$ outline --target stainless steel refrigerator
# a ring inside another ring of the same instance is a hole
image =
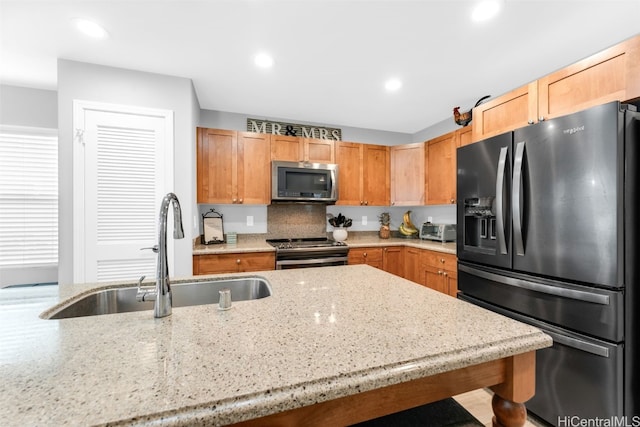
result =
[[[457,149],[457,242],[459,298],[541,328],[554,339],[553,347],[537,351],[536,394],[527,404],[528,410],[553,425],[567,425],[570,417],[585,419],[627,417],[628,422],[640,414],[640,309],[638,256],[639,230],[638,226],[640,175],[640,115],[634,107],[612,102],[566,116],[548,120]]]

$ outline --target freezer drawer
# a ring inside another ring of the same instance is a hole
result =
[[[624,334],[624,292],[597,288],[573,284],[466,263],[458,262],[458,290],[465,294],[514,312],[581,333],[614,342],[622,342]]]
[[[624,414],[623,399],[624,380],[623,375],[623,344],[614,344],[580,335],[494,306],[464,295],[459,295],[460,299],[539,328],[552,337],[554,341],[554,346],[536,351],[536,394],[526,404],[528,410],[553,425],[570,425],[562,420],[575,416],[585,419],[620,417]]]

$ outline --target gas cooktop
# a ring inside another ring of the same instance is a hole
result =
[[[267,239],[266,242],[277,249],[297,249],[318,248],[341,247],[345,247],[346,243],[332,240],[322,237],[316,238],[302,238],[280,239]]]

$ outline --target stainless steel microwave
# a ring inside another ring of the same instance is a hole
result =
[[[338,197],[338,186],[337,182],[338,170],[338,164],[327,164],[300,162],[272,161],[272,202],[289,202],[334,204]]]

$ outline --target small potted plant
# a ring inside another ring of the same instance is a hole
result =
[[[379,221],[381,225],[379,232],[379,237],[383,239],[388,239],[390,236],[390,213],[388,212],[382,212],[378,217]]]
[[[352,225],[352,219],[344,217],[340,212],[337,217],[332,214],[328,214],[329,219],[328,220],[329,224],[334,227],[333,233],[333,237],[335,241],[343,241],[347,239],[348,235],[347,228]]]

